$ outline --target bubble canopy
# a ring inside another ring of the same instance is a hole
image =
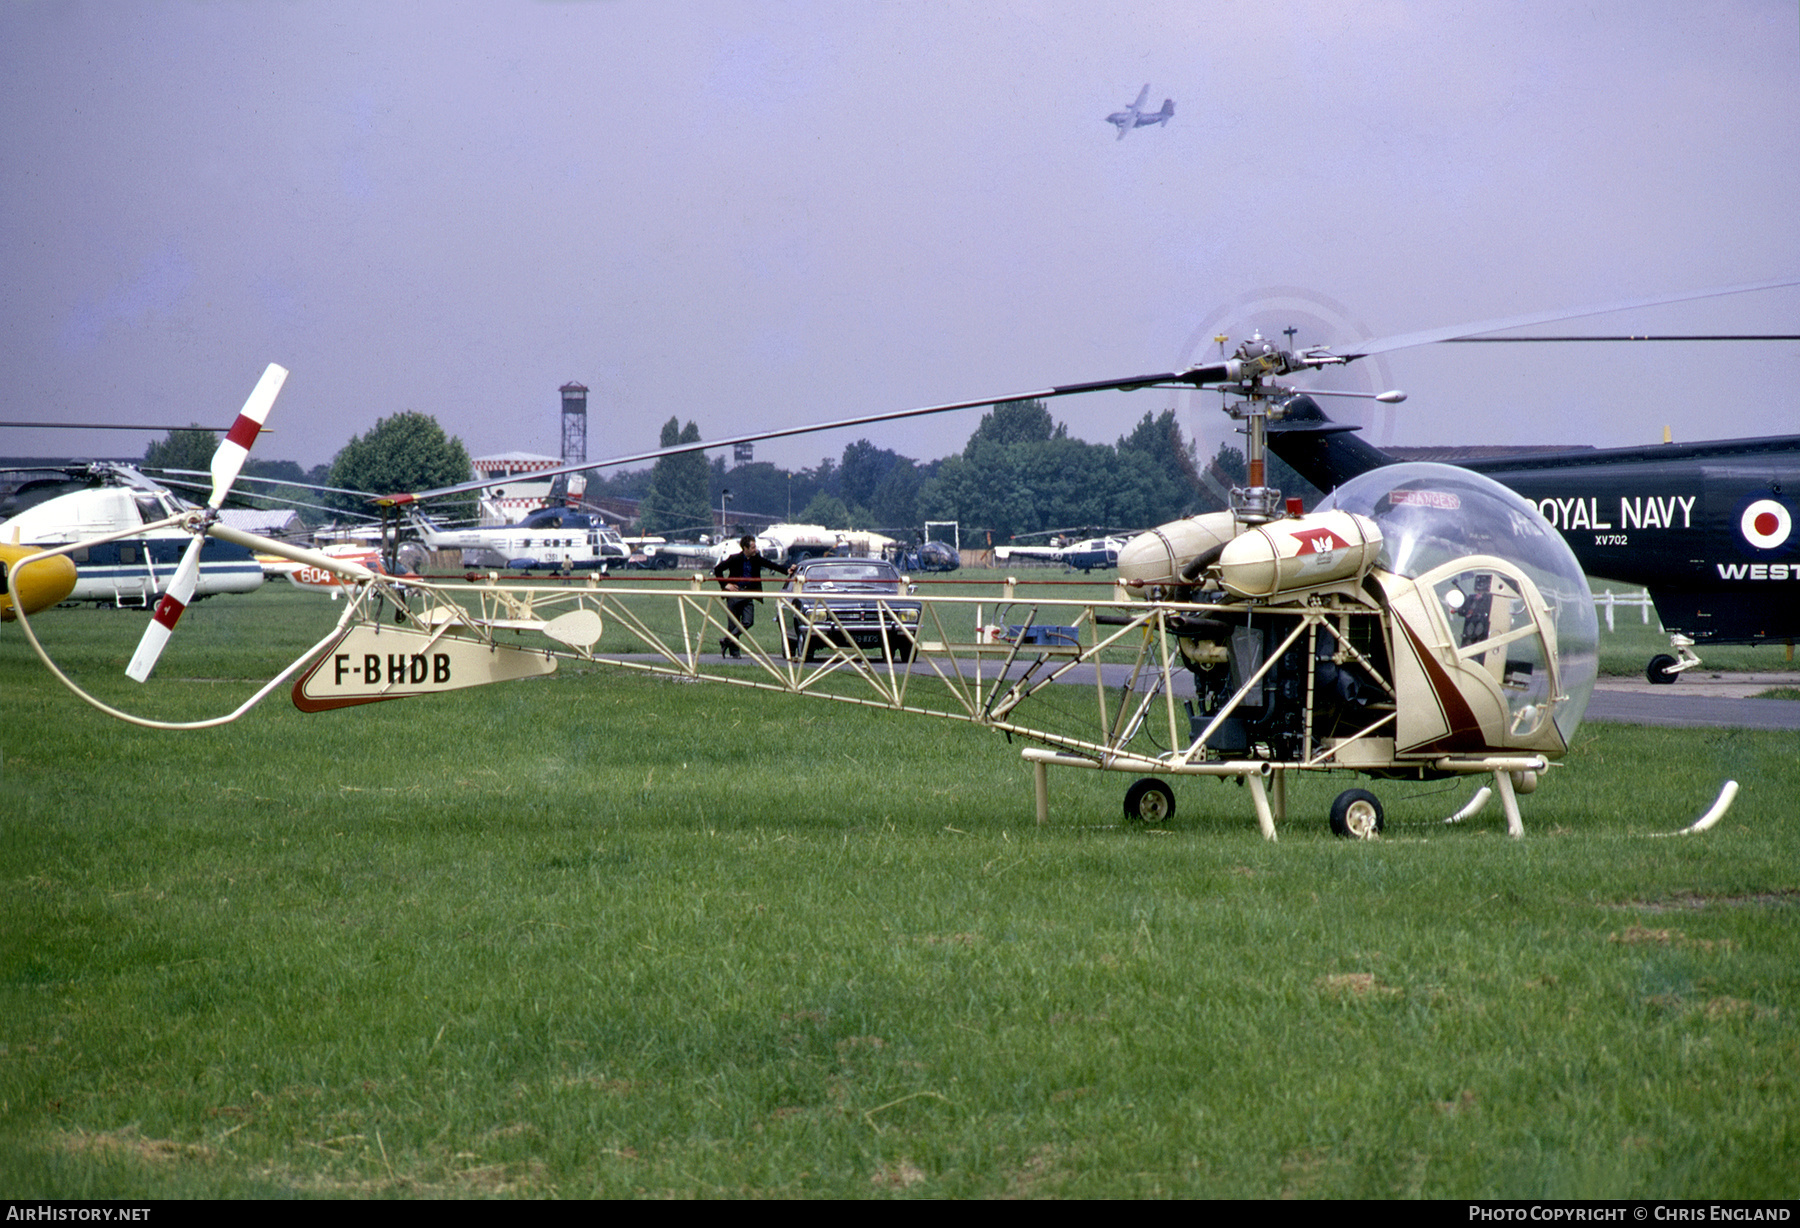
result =
[[[1569,546],[1527,500],[1484,475],[1442,464],[1412,462],[1377,468],[1346,482],[1320,505],[1369,516],[1378,524],[1384,539],[1377,566],[1400,576],[1416,579],[1468,555],[1487,555],[1514,565],[1532,582],[1549,608],[1553,640],[1545,646],[1555,652],[1561,695],[1554,699],[1554,719],[1565,739],[1571,737],[1588,704],[1597,671],[1597,619],[1587,580]]]

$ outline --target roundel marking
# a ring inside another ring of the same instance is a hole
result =
[[[1773,549],[1782,545],[1788,540],[1792,529],[1792,519],[1789,510],[1781,503],[1772,499],[1758,499],[1744,509],[1740,519],[1740,532],[1750,544],[1761,549]]]

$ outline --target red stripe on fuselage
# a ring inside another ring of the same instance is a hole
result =
[[[1397,617],[1396,622],[1408,638],[1446,717],[1450,733],[1429,744],[1403,748],[1408,751],[1430,751],[1478,753],[1488,749],[1480,723],[1450,675],[1434,657],[1422,640],[1404,620]]]
[[[245,415],[240,413],[226,437],[226,442],[235,443],[247,450],[251,447],[261,427],[257,422]]]
[[[172,631],[185,609],[185,605],[170,595],[165,594],[158,604],[153,620]]]

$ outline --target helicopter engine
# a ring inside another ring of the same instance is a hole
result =
[[[1280,648],[1287,628],[1247,607],[1242,615],[1230,614],[1175,628],[1182,656],[1194,680],[1196,694],[1188,709],[1190,737],[1198,738],[1212,728],[1205,744],[1210,750],[1234,757],[1248,756],[1286,761],[1302,758],[1309,731],[1314,747],[1367,726],[1380,709],[1392,707],[1390,696],[1347,662],[1357,656],[1385,664],[1387,654],[1375,619],[1347,619],[1334,630],[1322,627],[1312,644],[1303,639],[1286,648],[1224,718],[1219,719],[1227,704],[1264,666],[1270,653]]]
[[[1136,537],[1120,552],[1120,575],[1134,592],[1228,607],[1179,617],[1171,625],[1179,651],[1195,681],[1197,695],[1190,709],[1191,733],[1197,738],[1212,726],[1208,748],[1228,755],[1260,754],[1279,759],[1299,757],[1306,741],[1306,714],[1310,698],[1315,740],[1367,724],[1370,705],[1386,697],[1343,664],[1346,655],[1386,655],[1371,619],[1341,619],[1337,629],[1289,646],[1214,728],[1214,722],[1235,695],[1260,672],[1283,638],[1279,620],[1258,614],[1269,603],[1285,603],[1328,588],[1358,584],[1375,563],[1383,543],[1380,530],[1369,516],[1332,510],[1246,525],[1230,512],[1211,513],[1164,525]],[[1338,637],[1363,641],[1346,654]]]

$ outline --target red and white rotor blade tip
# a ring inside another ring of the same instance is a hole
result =
[[[154,613],[126,670],[127,676],[137,682],[143,683],[152,671],[177,622],[192,598],[197,586],[201,552],[207,538],[202,534],[195,536],[187,548],[164,596],[159,600]]]
[[[225,438],[216,450],[210,466],[213,485],[209,506],[216,509],[221,506],[289,373],[286,369],[272,362],[266,369]]]
[[[215,451],[211,466],[213,488],[208,507],[218,509],[229,492],[288,375],[288,370],[272,362],[265,370],[226,437]],[[180,618],[195,594],[206,535],[202,528],[187,547],[176,572],[156,609],[125,672],[129,678],[142,683],[149,677]]]

